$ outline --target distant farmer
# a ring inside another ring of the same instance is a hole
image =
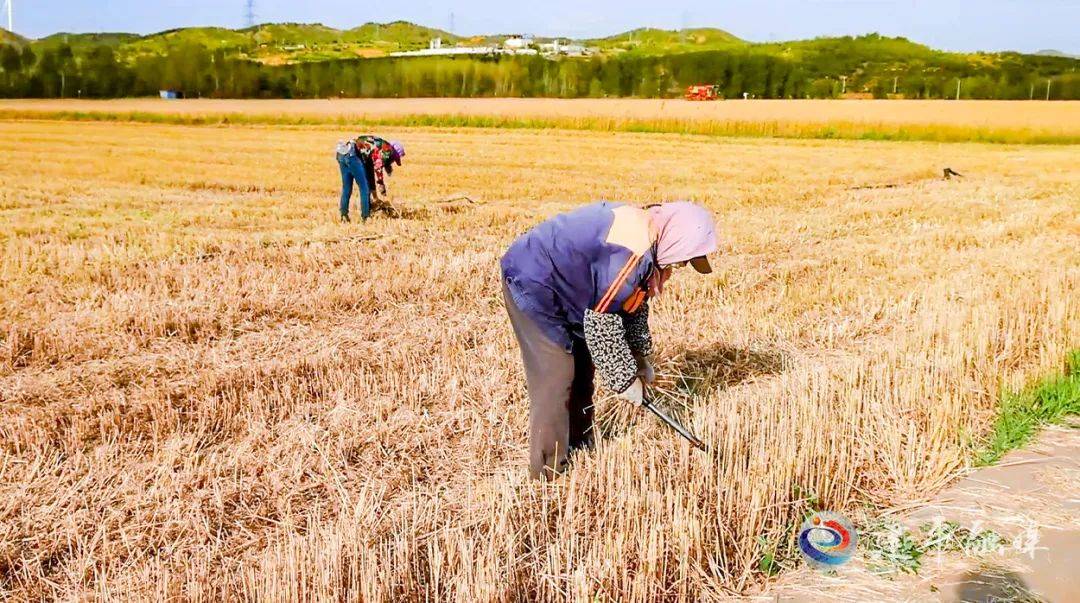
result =
[[[388,176],[392,175],[394,164],[400,166],[405,153],[403,145],[397,141],[391,142],[376,136],[361,136],[358,140],[363,146],[364,151],[362,154],[365,159],[364,163],[368,179],[369,188],[372,192],[376,202],[380,200],[379,195],[385,197],[387,193],[384,175]]]
[[[569,452],[592,444],[594,369],[598,370],[605,386],[630,402],[642,404],[645,383],[652,383],[655,373],[648,358],[653,348],[648,323],[648,300],[660,294],[673,269],[689,263],[702,275],[712,272],[706,256],[718,249],[713,217],[706,209],[689,202],[666,203],[644,209],[617,203],[601,202],[555,216],[516,239],[501,260],[504,300],[522,354],[530,403],[530,472],[534,478],[549,478],[564,470]]]
[[[386,193],[384,174],[392,174],[394,164],[401,165],[401,160],[405,153],[404,146],[398,142],[390,142],[376,136],[362,135],[355,138],[339,142],[336,149],[336,156],[342,179],[342,190],[339,208],[342,222],[349,222],[349,207],[354,181],[360,186],[360,197],[361,219],[366,220],[370,215],[373,197],[376,204],[381,202],[380,194],[385,197]]]

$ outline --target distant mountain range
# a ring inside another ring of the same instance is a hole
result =
[[[1049,49],[1046,49],[1035,52],[1036,55],[1044,56],[1063,57],[1063,58],[1080,59],[1080,55],[1069,54],[1058,50]]]
[[[274,63],[382,56],[393,51],[423,48],[434,37],[457,41],[456,37],[444,32],[406,22],[384,24],[370,23],[347,30],[338,30],[318,24],[266,24],[238,30],[215,27],[194,27],[169,30],[145,36],[127,33],[58,33],[36,40],[28,40],[0,29],[0,41],[30,47],[36,50],[69,44],[76,54],[100,45],[112,46],[121,57],[130,58],[148,54],[162,54],[170,48],[195,43],[211,50],[221,49],[262,62]]]
[[[242,29],[211,27],[180,28],[147,35],[124,33],[57,33],[34,41],[0,29],[0,42],[39,49],[54,48],[67,42],[76,54],[96,46],[107,45],[115,49],[118,55],[128,59],[148,54],[160,54],[172,47],[188,44],[197,44],[212,50],[223,49],[240,56],[268,64],[279,64],[351,58],[375,58],[394,52],[425,49],[433,38],[441,38],[444,45],[484,46],[500,44],[512,35],[457,36],[449,32],[404,21],[388,23],[367,23],[351,29],[339,30],[319,24],[270,23]],[[656,55],[743,48],[773,49],[779,52],[796,52],[801,48],[841,38],[820,38],[804,41],[757,43],[743,40],[723,30],[714,28],[698,28],[675,31],[650,28],[642,28],[602,38],[577,40],[581,44],[604,54],[636,53],[646,55]],[[911,46],[913,52],[921,54],[930,51],[928,47],[900,38],[890,38]],[[1039,55],[1077,58],[1058,51],[1046,50]],[[549,43],[553,38],[536,37],[535,43]]]
[[[403,21],[387,23],[368,23],[344,31],[318,24],[272,23],[241,29],[230,29],[215,27],[194,27],[169,30],[145,36],[127,33],[58,33],[36,40],[29,40],[0,28],[0,42],[39,49],[54,48],[66,42],[76,52],[104,44],[112,47],[122,56],[130,58],[145,54],[161,53],[170,47],[186,44],[198,44],[211,49],[226,49],[257,61],[274,64],[362,57],[369,58],[384,56],[392,52],[425,49],[433,38],[441,38],[444,45],[483,46],[500,44],[513,34],[497,35],[460,36],[441,30]],[[613,53],[628,51],[656,54],[725,48],[750,44],[720,29],[700,28],[676,32],[656,29],[643,28],[604,38],[578,41],[584,45]],[[548,43],[557,38],[537,37],[535,43]]]
[[[95,97],[156,94],[160,89],[177,89],[189,95],[227,97],[438,96],[678,97],[689,84],[716,84],[724,97],[787,98],[831,98],[838,97],[917,98],[1080,99],[1080,59],[1050,49],[1033,55],[1013,52],[961,53],[940,51],[904,38],[872,34],[780,42],[750,42],[717,28],[697,28],[678,31],[642,28],[602,38],[574,40],[571,53],[564,37],[556,51],[551,38],[498,35],[463,36],[401,20],[340,30],[318,24],[272,23],[241,29],[210,27],[181,28],[148,35],[124,33],[58,33],[33,41],[0,29],[0,96],[64,97],[74,94]],[[370,60],[426,48],[442,46],[414,54],[431,56]]]

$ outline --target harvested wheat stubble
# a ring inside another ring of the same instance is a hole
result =
[[[409,146],[408,162],[390,181],[397,200],[438,199],[467,192],[486,201],[459,213],[431,212],[346,226],[334,224],[338,177],[330,150],[341,132],[326,128],[208,128],[155,125],[0,121],[0,246],[0,590],[14,599],[115,597],[129,599],[456,600],[715,599],[759,585],[757,537],[783,542],[804,509],[806,492],[838,512],[916,500],[938,489],[964,462],[992,415],[999,391],[1054,368],[1080,335],[1080,193],[1073,148],[850,142],[785,142],[606,133],[415,129],[384,132]],[[717,450],[715,457],[695,452],[651,418],[608,398],[598,399],[602,443],[554,485],[539,486],[525,479],[526,412],[520,362],[497,290],[497,258],[513,237],[552,213],[599,198],[652,202],[675,197],[694,198],[717,211],[725,246],[708,278],[679,273],[653,311],[668,407]],[[94,154],[56,154],[56,146],[74,136]],[[641,160],[642,148],[659,144],[685,150]],[[966,174],[964,180],[940,181],[943,164]],[[847,190],[883,182],[906,183],[892,189]]]

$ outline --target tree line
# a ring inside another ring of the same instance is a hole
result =
[[[991,99],[1041,99],[1068,100],[1080,98],[1080,80],[1075,59],[1014,54],[990,55],[957,55],[937,52],[921,56],[891,50],[884,44],[869,47],[856,43],[863,38],[836,38],[803,48],[796,59],[774,49],[737,49],[651,56],[632,54],[553,60],[536,56],[362,58],[270,66],[194,43],[171,46],[165,53],[123,58],[109,44],[74,50],[66,44],[38,50],[10,45],[0,46],[0,97],[99,98],[154,95],[164,89],[178,90],[190,97],[245,98],[386,97],[679,97],[688,84],[718,84],[726,98],[832,98],[846,92],[865,92],[884,98],[896,91],[908,98],[955,98],[959,81],[960,98]]]

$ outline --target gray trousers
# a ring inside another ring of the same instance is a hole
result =
[[[530,406],[530,474],[537,479],[549,479],[565,470],[569,452],[592,445],[594,409],[592,402],[594,390],[594,367],[584,340],[573,340],[573,353],[567,353],[563,347],[552,341],[534,322],[517,307],[505,283],[503,283],[503,297],[523,359]]]

